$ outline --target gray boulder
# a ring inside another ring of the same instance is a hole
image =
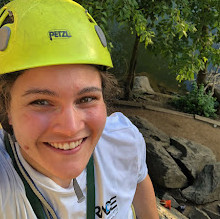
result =
[[[211,219],[205,212],[195,207],[194,206],[188,215],[187,215],[189,219]]]
[[[154,91],[151,86],[150,84],[147,76],[137,76],[134,78],[134,82],[133,91],[135,92],[144,93],[148,93],[153,94],[154,92]]]
[[[187,186],[187,177],[184,175],[179,167],[169,154],[165,149],[162,142],[159,142],[152,139],[146,141],[147,143],[147,163],[149,171],[152,181],[163,187],[170,188],[182,188]]]
[[[190,174],[189,178],[193,176],[193,180],[197,177],[198,173],[200,173],[204,167],[204,166],[208,164],[212,164],[216,162],[216,159],[214,153],[209,148],[197,143],[190,141],[186,139],[174,137],[170,139],[170,147],[167,148],[167,150],[170,154],[182,168],[183,172],[185,169],[185,175]]]
[[[174,137],[170,139],[167,135],[158,129],[145,119],[139,116],[129,116],[130,120],[137,126],[142,133],[146,141],[147,159],[147,163],[150,175],[154,183],[164,188],[173,189],[181,189],[186,188],[180,193],[187,199],[197,204],[207,203],[216,200],[220,200],[220,187],[218,183],[220,180],[219,173],[220,175],[220,165],[212,164],[217,161],[212,151],[208,148],[202,145],[183,139]],[[187,188],[186,187],[189,185],[193,185]]]
[[[220,214],[206,208],[203,208],[204,211],[208,214],[211,219],[220,219]]]
[[[129,119],[138,127],[140,131],[143,135],[145,139],[147,148],[147,163],[150,175],[153,181],[159,185],[166,188],[182,188],[186,186],[188,181],[186,176],[182,172],[178,165],[170,155],[165,149],[166,148],[170,147],[170,140],[169,136],[165,134],[165,133],[158,129],[147,120],[142,117],[138,116],[129,116]]]
[[[220,162],[216,162],[218,163],[207,165],[205,166],[201,173],[200,173],[192,186],[190,186],[182,191],[183,196],[189,200],[197,204],[203,204],[212,202],[218,200],[220,200]]]
[[[170,139],[168,135],[167,135],[162,131],[157,128],[151,123],[146,119],[140,116],[129,116],[129,118],[132,122],[140,131],[146,139],[147,141],[151,138],[159,142],[163,142],[164,144],[164,145],[168,146],[169,144]]]

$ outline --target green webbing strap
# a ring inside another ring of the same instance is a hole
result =
[[[8,137],[7,133],[4,138],[5,147],[13,162],[13,165],[23,182],[25,188],[26,194],[27,197],[38,219],[47,219],[47,217],[42,204],[25,179],[20,171],[15,159]],[[94,169],[94,164],[93,155],[92,155],[87,166],[87,219],[95,219],[95,188]]]
[[[23,182],[25,188],[26,194],[27,197],[38,219],[46,219],[47,217],[41,202],[35,194],[23,176],[19,169],[15,160],[14,154],[13,154],[10,143],[7,135],[4,136],[4,141],[6,149],[11,158],[13,162],[13,165],[16,171],[19,175]]]
[[[87,166],[87,219],[95,219],[95,187],[94,170],[94,164],[93,155],[92,155]]]

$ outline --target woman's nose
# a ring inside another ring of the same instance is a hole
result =
[[[83,119],[82,113],[81,113],[71,105],[71,106],[63,108],[62,110],[55,115],[54,120],[56,122],[52,123],[54,124],[53,129],[55,132],[66,136],[72,136],[74,135],[82,129],[84,124]]]

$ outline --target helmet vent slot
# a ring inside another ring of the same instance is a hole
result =
[[[11,31],[9,27],[5,26],[1,28],[0,29],[0,51],[3,51],[7,48],[9,39],[11,34]]]
[[[6,10],[6,8],[2,8],[0,11],[0,18]]]
[[[4,11],[4,12],[0,18],[0,28],[6,24],[10,23],[14,23],[14,17],[12,12],[10,11]]]
[[[92,17],[88,12],[88,10],[85,10],[85,12],[90,23],[94,23],[95,24],[96,23],[94,19]]]
[[[93,23],[93,22],[88,16],[88,20],[91,22],[89,23]]]
[[[101,28],[97,25],[95,25],[95,29],[98,36],[103,46],[106,47],[107,45],[107,43],[104,33]]]

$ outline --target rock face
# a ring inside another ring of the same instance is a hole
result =
[[[200,172],[201,172],[205,165],[215,163],[216,161],[215,155],[213,153],[210,149],[202,145],[182,138],[177,138],[174,137],[170,138],[170,147],[166,149],[170,154],[176,161],[180,165],[184,168],[185,168],[185,174],[187,174],[189,178],[193,177],[194,180]]]
[[[195,207],[195,209],[194,207],[188,216],[189,219],[211,219],[205,212]]]
[[[202,171],[198,176],[193,185],[183,190],[182,193],[187,199],[197,204],[202,204],[212,202],[218,200],[220,200],[220,162],[214,164],[206,165]]]
[[[150,141],[147,145],[147,163],[149,171],[149,173],[153,181],[160,185],[160,186],[168,188],[182,188],[186,186],[187,184],[187,177],[184,175],[179,167],[169,154],[162,145],[161,142],[158,142],[154,140],[150,140]]]
[[[166,134],[158,129],[145,119],[138,116],[130,116],[130,120],[137,126],[144,137],[146,142],[147,156],[147,162],[149,173],[154,185],[160,189],[158,194],[160,194],[161,190],[171,195],[176,201],[182,205],[187,204],[187,200],[196,205],[207,204],[214,201],[220,202],[220,162],[216,162],[216,159],[212,151],[208,148],[200,144],[181,138],[167,136]],[[193,208],[190,218],[194,219],[199,218],[212,218],[207,212]],[[214,212],[218,218],[219,212]],[[176,218],[174,217],[168,217],[167,215],[163,218]],[[163,194],[159,197],[163,199]]]
[[[170,137],[152,125],[150,122],[143,118],[138,116],[131,116],[130,119],[139,129],[142,133],[145,139],[147,147],[147,162],[149,170],[150,175],[153,181],[159,185],[166,188],[185,188],[188,184],[192,185],[197,176],[207,164],[212,164],[216,162],[216,159],[212,151],[208,148],[202,145],[182,138]]]
[[[146,139],[147,142],[150,139],[157,140],[155,141],[161,142],[168,147],[170,139],[168,135],[167,135],[162,131],[157,128],[151,123],[147,120],[146,119],[139,116],[129,116],[129,118],[135,126],[137,126],[140,131]]]
[[[207,216],[208,214],[210,218],[213,219],[219,219],[220,217],[220,213],[216,213],[211,210],[203,208],[205,209],[203,209],[207,214]]]
[[[149,82],[148,77],[144,76],[136,76],[134,79],[134,83],[133,90],[134,92],[147,93],[152,93],[153,95],[154,91],[151,86]]]

